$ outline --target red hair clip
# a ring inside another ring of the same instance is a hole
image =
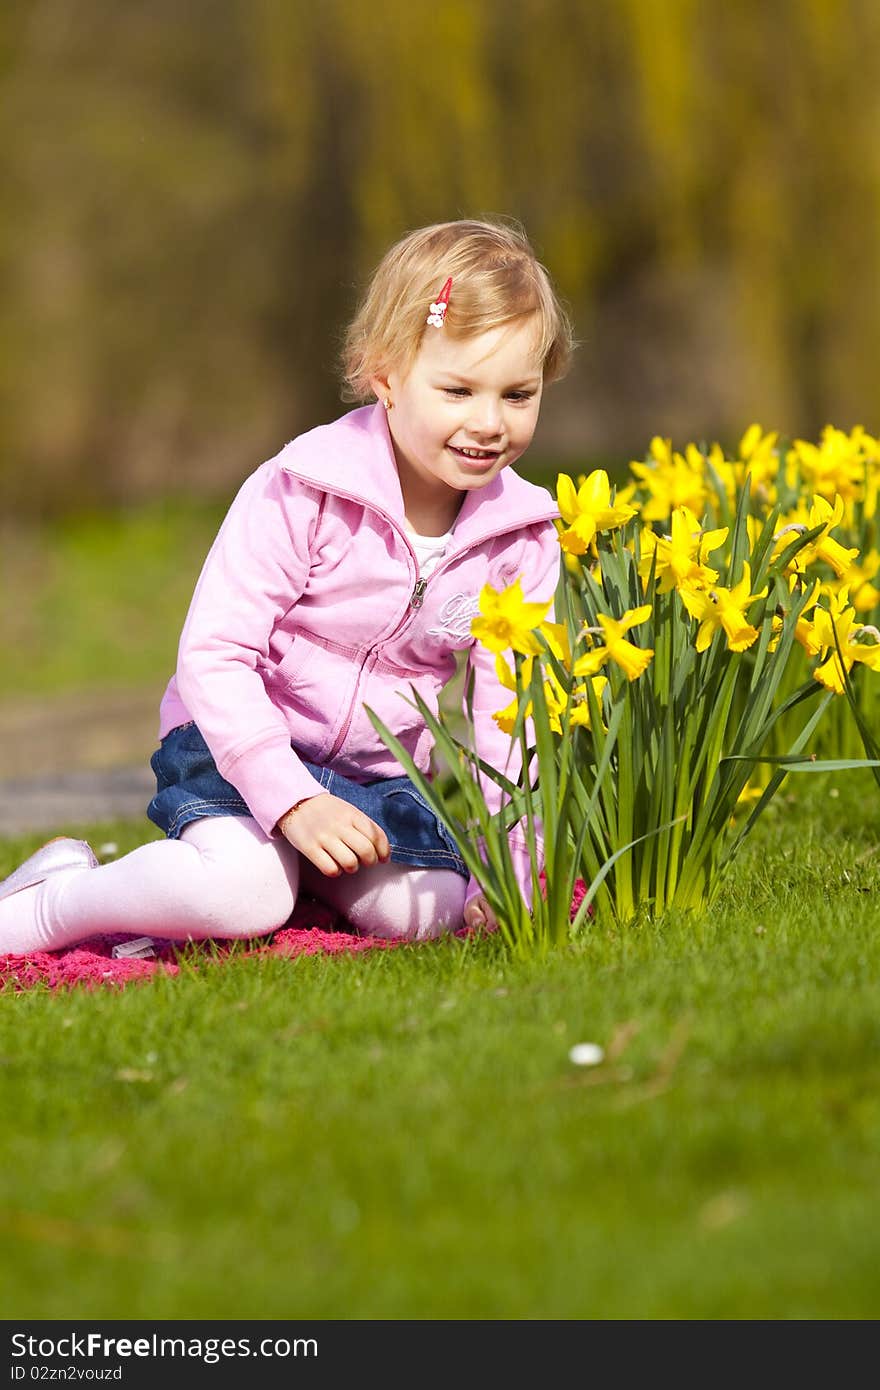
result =
[[[448,278],[436,300],[430,304],[426,323],[439,328],[443,326],[448,307],[453,278]]]

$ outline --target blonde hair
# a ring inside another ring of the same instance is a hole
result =
[[[548,272],[538,261],[523,229],[517,224],[469,220],[433,224],[409,233],[388,250],[373,274],[365,294],[345,335],[341,356],[345,400],[364,401],[375,395],[369,381],[393,368],[407,372],[412,365],[425,332],[429,306],[451,275],[452,288],[443,330],[455,338],[475,336],[535,313],[539,329],[537,353],[546,383],[561,378],[567,371],[574,345],[570,320],[552,285]]]

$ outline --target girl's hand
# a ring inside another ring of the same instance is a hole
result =
[[[498,925],[497,920],[485,896],[481,894],[473,897],[469,900],[464,909],[463,918],[465,926],[476,929],[480,928],[490,931],[497,930]]]
[[[384,831],[366,815],[344,800],[324,792],[301,802],[278,820],[277,827],[281,834],[325,876],[336,877],[342,872],[354,873],[361,867],[389,861],[390,847]]]

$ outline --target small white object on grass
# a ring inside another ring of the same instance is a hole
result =
[[[568,1054],[570,1062],[580,1066],[594,1066],[600,1064],[604,1059],[604,1049],[598,1044],[591,1042],[583,1042],[575,1045],[570,1049]]]

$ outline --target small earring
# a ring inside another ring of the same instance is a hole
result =
[[[385,396],[382,402],[383,406],[386,411],[390,411],[393,407],[393,403],[390,398],[391,397]]]

